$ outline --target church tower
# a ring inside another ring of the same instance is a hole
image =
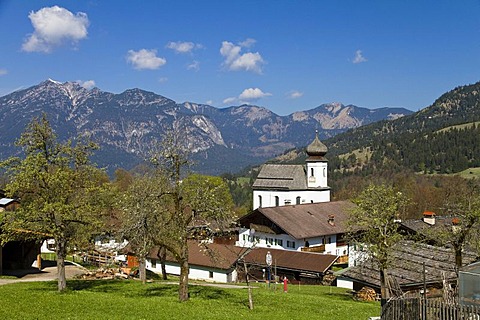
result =
[[[326,146],[319,140],[318,135],[318,131],[316,131],[316,135],[314,141],[307,147],[306,152],[308,156],[306,160],[307,176],[307,188],[328,188],[327,177],[328,161],[324,157],[328,150]]]

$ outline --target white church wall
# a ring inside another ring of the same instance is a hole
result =
[[[270,207],[301,204],[309,203],[330,202],[330,189],[325,189],[323,190],[304,190],[294,191],[296,190],[282,191],[256,190],[253,191],[253,210],[254,210],[260,207]],[[278,197],[278,206],[277,201],[276,197]]]

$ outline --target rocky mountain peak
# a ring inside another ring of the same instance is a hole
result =
[[[149,157],[149,152],[158,144],[166,130],[174,129],[185,135],[185,140],[198,164],[196,170],[205,173],[215,174],[229,171],[233,172],[253,163],[259,163],[290,148],[304,146],[311,142],[312,134],[318,128],[321,140],[358,125],[386,119],[388,114],[407,114],[412,113],[405,109],[377,111],[339,104],[330,104],[310,110],[293,113],[289,116],[280,116],[263,107],[248,105],[235,106],[219,109],[211,106],[189,102],[179,103],[160,95],[137,88],[127,90],[119,94],[104,92],[97,88],[88,90],[76,82],[60,82],[49,79],[35,86],[0,97],[0,131],[2,135],[0,142],[0,160],[17,152],[13,143],[19,136],[33,116],[38,116],[43,112],[47,113],[53,127],[59,137],[64,139],[81,135],[87,136],[100,145],[95,161],[99,166],[107,167],[111,173],[117,167],[129,168]]]

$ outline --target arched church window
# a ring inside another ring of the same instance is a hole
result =
[[[259,207],[262,207],[262,197],[260,194],[258,197],[259,203]]]
[[[301,203],[301,197],[299,196],[297,197],[296,198],[296,203],[297,205]]]
[[[311,168],[311,176],[314,176],[314,168]]]
[[[279,197],[277,196],[275,196],[275,206],[279,206]]]
[[[323,168],[323,176],[326,177],[326,168]]]

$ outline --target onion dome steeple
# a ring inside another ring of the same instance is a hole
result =
[[[315,138],[312,143],[310,143],[307,147],[306,152],[309,157],[319,157],[323,158],[327,152],[328,150],[326,146],[319,140],[318,135],[318,130],[316,130],[316,134]]]

